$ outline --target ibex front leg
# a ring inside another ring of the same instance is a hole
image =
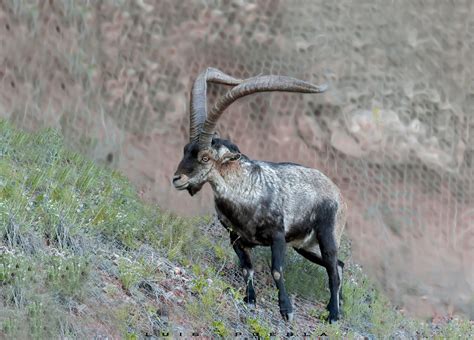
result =
[[[280,234],[274,238],[271,246],[272,258],[272,275],[279,292],[278,293],[280,312],[283,318],[288,321],[292,321],[293,317],[293,311],[292,306],[284,285],[283,272],[285,252],[286,252],[286,243],[284,235]]]
[[[250,253],[250,249],[245,247],[239,242],[238,235],[233,232],[231,232],[230,236],[232,245],[234,250],[238,256],[239,260],[246,286],[246,296],[244,297],[244,301],[249,304],[256,304],[256,297],[254,288],[253,283],[253,277],[254,273],[251,261]]]

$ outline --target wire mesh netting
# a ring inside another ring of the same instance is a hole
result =
[[[182,155],[182,148],[188,139],[188,101],[192,80],[207,66],[216,67],[231,75],[244,78],[264,73],[289,75],[316,83],[329,82],[329,92],[319,95],[273,93],[257,94],[240,100],[227,110],[218,127],[221,137],[232,139],[250,158],[278,161],[290,161],[321,169],[340,186],[349,204],[348,233],[353,242],[355,259],[376,276],[395,301],[419,315],[441,310],[459,310],[474,315],[474,99],[474,4],[469,0],[453,2],[443,1],[293,1],[262,0],[182,1],[104,1],[93,2],[57,1],[4,1],[0,2],[0,111],[2,116],[29,130],[50,126],[60,128],[70,146],[97,160],[120,169],[133,181],[144,197],[187,216],[212,210],[212,200],[209,188],[193,199],[172,189],[170,179]],[[225,87],[210,85],[209,102],[225,92]]]

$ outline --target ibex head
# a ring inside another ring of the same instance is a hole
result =
[[[208,180],[213,170],[219,171],[223,165],[240,159],[240,152],[237,146],[226,140],[215,138],[215,128],[218,120],[226,108],[239,98],[253,93],[269,91],[275,91],[309,93],[320,93],[325,91],[327,86],[317,86],[291,77],[271,75],[253,77],[243,80],[234,78],[214,68],[208,68],[196,78],[192,89],[190,109],[190,141],[184,148],[184,155],[173,178],[173,184],[177,190],[187,189],[191,196],[198,192]],[[207,82],[210,82],[235,86],[222,97],[218,101],[208,115],[207,108]]]

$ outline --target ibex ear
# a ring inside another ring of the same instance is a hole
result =
[[[221,156],[220,161],[221,159],[221,164],[224,164],[229,162],[238,160],[241,158],[241,154],[237,152],[231,152],[229,151],[227,152]]]

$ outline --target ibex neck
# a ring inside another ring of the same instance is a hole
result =
[[[216,199],[234,199],[244,197],[254,196],[260,185],[259,185],[261,181],[259,167],[256,163],[246,158],[243,158],[237,162],[236,162],[222,166],[217,172],[212,181],[210,181]]]

